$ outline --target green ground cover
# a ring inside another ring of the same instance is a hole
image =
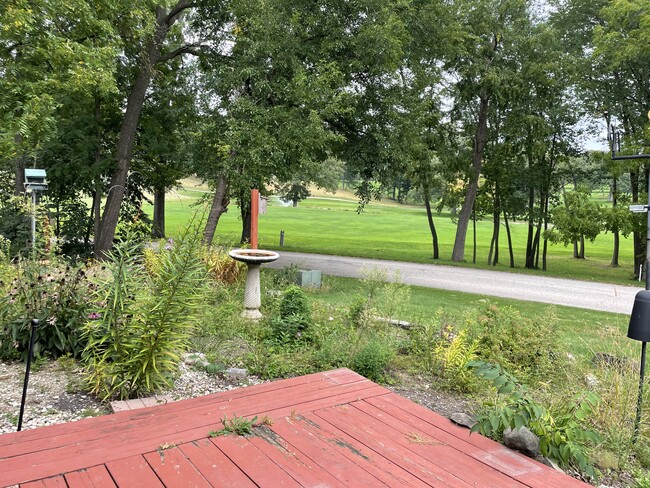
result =
[[[268,212],[260,217],[260,245],[270,249],[279,250],[279,238],[281,229],[285,232],[284,250],[428,263],[432,263],[431,239],[424,209],[420,207],[392,205],[374,202],[366,206],[362,213],[358,214],[356,201],[334,197],[329,198],[315,197],[300,203],[300,207],[284,206],[275,198],[270,200]],[[594,243],[586,242],[586,260],[572,258],[572,248],[550,244],[545,275],[626,284],[633,284],[631,239],[622,239],[619,268],[610,267],[613,239],[612,234],[601,234]],[[450,260],[456,225],[448,212],[435,216],[440,243],[441,259],[435,262],[442,264],[467,266],[510,271],[505,227],[501,231],[500,262],[496,267],[486,265],[492,230],[491,221],[477,221],[477,263],[472,265],[472,231],[470,226],[466,247],[466,263],[455,263]],[[168,234],[172,236],[187,220],[194,210],[193,204],[201,194],[199,190],[182,190],[175,195],[169,195],[166,207]],[[216,239],[225,244],[237,243],[241,232],[241,222],[235,205],[220,219]],[[527,227],[524,223],[516,222],[511,225],[515,254],[515,271],[535,274],[543,272],[523,268]]]
[[[412,286],[407,286],[410,291],[408,303],[398,319],[416,323],[430,322],[438,309],[442,310],[444,315],[455,321],[461,321],[465,315],[489,304],[493,304],[499,307],[511,307],[519,311],[525,317],[553,317],[557,322],[557,331],[562,350],[573,355],[581,364],[588,364],[597,352],[635,359],[638,354],[638,344],[626,338],[629,317],[624,314],[618,314],[561,306],[553,306],[548,304],[477,295],[467,293]],[[321,290],[312,290],[309,295],[313,300],[335,306],[350,307],[358,296],[363,293],[363,284],[355,279],[325,276]]]

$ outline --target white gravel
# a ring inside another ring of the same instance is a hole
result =
[[[31,370],[22,430],[78,420],[86,417],[109,414],[110,408],[93,396],[81,391],[82,375],[78,367],[68,361],[49,361]],[[173,388],[161,393],[171,396],[175,401],[262,383],[257,377],[242,376],[242,371],[236,369],[230,374],[209,374],[183,362],[180,366],[180,374],[175,383]],[[0,434],[15,432],[17,428],[25,371],[25,363],[0,363]]]

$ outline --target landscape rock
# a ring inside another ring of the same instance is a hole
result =
[[[206,358],[205,354],[201,353],[188,353],[183,356],[183,361],[186,365],[193,366],[202,367],[206,367],[209,363]]]
[[[522,453],[527,456],[535,459],[541,454],[540,449],[540,442],[538,437],[526,427],[522,427],[516,430],[513,430],[509,428],[504,431],[504,444],[509,448]]]
[[[595,375],[591,374],[587,374],[585,377],[585,381],[587,385],[591,388],[596,388],[599,384],[599,382]]]
[[[225,371],[227,375],[233,378],[243,379],[248,377],[248,373],[247,369],[243,368],[229,368]]]
[[[632,367],[632,361],[626,358],[620,358],[616,356],[606,353],[599,352],[594,354],[592,358],[592,363],[596,366],[607,367],[611,368],[624,369]]]
[[[467,428],[471,428],[476,422],[474,418],[466,413],[461,412],[457,412],[452,414],[449,418],[452,422],[456,424]]]
[[[547,466],[552,468],[558,472],[566,474],[565,471],[560,468],[555,462],[548,458],[543,456],[540,454],[540,455],[535,457],[534,459],[539,462]]]

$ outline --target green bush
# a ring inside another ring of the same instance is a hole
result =
[[[271,326],[273,333],[273,337],[283,343],[290,343],[306,339],[310,327],[312,323],[311,309],[305,292],[298,286],[292,285],[285,290],[279,304],[278,311],[278,316],[271,319]]]
[[[312,360],[317,370],[325,370],[351,366],[351,361],[356,345],[359,341],[359,332],[355,329],[347,326],[329,327],[320,337],[318,341],[314,341],[314,348]],[[323,329],[318,327],[317,330]]]
[[[0,200],[0,234],[6,239],[10,240],[10,255],[12,258],[20,254],[26,254],[30,250],[29,242],[31,239],[31,211],[30,206],[24,199],[16,197]]]
[[[499,364],[509,371],[527,380],[545,377],[549,372],[557,370],[560,357],[554,354],[558,346],[558,335],[556,331],[557,319],[552,311],[546,316],[532,319],[524,317],[520,312],[511,307],[498,307],[494,305],[489,305],[480,309],[475,317],[471,318],[468,325],[471,338],[477,340],[479,345],[477,354],[481,360]]]
[[[472,430],[497,440],[502,440],[505,428],[518,429],[525,426],[540,438],[540,448],[542,455],[551,459],[563,467],[570,466],[595,479],[597,474],[587,454],[586,444],[600,442],[600,436],[594,431],[586,427],[586,421],[592,414],[599,400],[593,392],[587,392],[565,402],[559,407],[551,411],[533,400],[529,394],[527,387],[498,365],[476,361],[467,366],[473,368],[478,376],[491,382],[496,391],[495,399],[484,403],[477,416],[477,422]]]
[[[448,389],[461,392],[468,392],[474,390],[476,385],[475,376],[468,371],[467,364],[476,359],[478,345],[476,341],[469,339],[466,330],[462,330],[458,333],[454,334],[451,328],[447,328],[441,338],[433,349],[434,366],[434,373],[438,376],[441,385]]]
[[[394,350],[387,342],[377,338],[372,338],[360,347],[358,351],[354,354],[351,360],[351,368],[358,373],[373,381],[383,381],[389,365],[394,355]]]
[[[16,277],[8,287],[6,295],[0,297],[0,321],[3,325],[0,335],[0,358],[6,359],[26,357],[31,333],[31,319],[38,319],[40,323],[37,329],[34,350],[35,357],[51,356],[55,358],[65,354],[70,354],[74,357],[79,357],[85,345],[81,332],[89,311],[89,295],[91,286],[87,279],[89,270],[85,267],[57,266],[48,266],[29,260],[21,260],[15,267]]]
[[[70,256],[74,255],[85,256],[90,256],[92,251],[92,247],[87,237],[92,226],[92,219],[90,215],[88,206],[81,200],[69,200],[61,203],[57,208],[55,215],[58,225],[59,233],[57,237],[60,239],[60,249],[62,254]]]
[[[201,302],[203,285],[206,281],[205,268],[200,258],[201,235],[198,225],[192,223],[172,248],[161,250],[156,274],[149,276],[144,272],[138,244],[127,241],[121,242],[110,255],[106,265],[110,275],[100,282],[96,298],[99,306],[96,320],[88,322],[85,330],[88,343],[83,355],[87,370],[87,384],[91,391],[106,399],[112,397],[126,398],[154,392],[170,385],[173,374],[177,371],[181,352],[187,348]]]
[[[292,264],[285,266],[280,270],[273,272],[272,279],[271,281],[273,286],[280,288],[289,286],[295,284],[298,271],[299,271],[299,267],[296,263],[292,263]]]

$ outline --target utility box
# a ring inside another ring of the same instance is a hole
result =
[[[298,270],[297,272],[296,281],[298,285],[304,288],[308,287],[315,288],[320,288],[321,286],[322,275],[321,270]]]
[[[43,169],[34,169],[27,168],[25,171],[25,179],[24,186],[26,191],[46,191],[48,187],[46,179],[46,171]]]

